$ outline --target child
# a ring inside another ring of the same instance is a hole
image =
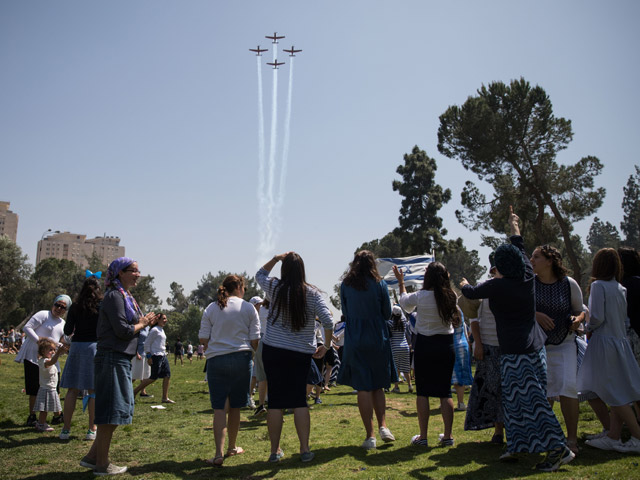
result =
[[[162,403],[176,403],[172,400],[168,398],[168,392],[171,373],[166,351],[166,335],[163,328],[167,323],[167,319],[166,315],[162,315],[155,326],[150,331],[144,345],[147,360],[151,368],[151,373],[150,378],[143,380],[134,391],[134,396],[145,388],[159,378],[163,378],[163,388]]]
[[[39,418],[35,425],[36,430],[40,432],[50,432],[54,430],[50,425],[46,423],[47,412],[60,412],[62,408],[59,396],[57,391],[58,375],[58,371],[56,365],[59,355],[64,351],[63,347],[57,348],[57,344],[52,340],[48,338],[42,338],[38,342],[39,388],[34,407],[34,411],[39,411]]]

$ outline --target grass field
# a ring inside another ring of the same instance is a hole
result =
[[[317,457],[309,464],[301,464],[292,415],[285,415],[282,444],[285,454],[283,461],[275,465],[268,463],[269,446],[265,419],[253,420],[248,409],[243,411],[238,443],[247,453],[226,460],[222,469],[206,466],[204,459],[213,457],[212,412],[202,370],[205,362],[193,360],[193,364],[173,366],[170,395],[177,403],[162,410],[153,410],[161,395],[159,381],[147,389],[156,398],[138,399],[133,424],[116,429],[110,456],[115,464],[129,466],[129,471],[118,478],[158,479],[211,478],[266,479],[367,479],[372,478],[465,479],[555,478],[560,479],[640,479],[640,456],[601,451],[586,446],[580,441],[581,452],[575,460],[554,473],[540,474],[533,469],[540,456],[532,455],[516,464],[504,464],[497,461],[502,447],[488,444],[492,431],[463,432],[464,413],[456,412],[454,422],[455,446],[451,448],[435,447],[427,449],[410,446],[410,438],[418,432],[414,396],[407,393],[387,395],[388,424],[397,439],[396,443],[379,446],[377,450],[368,452],[358,447],[364,439],[364,430],[358,413],[355,396],[348,387],[337,387],[322,397],[323,403],[311,409],[311,446]],[[43,434],[22,426],[27,417],[27,399],[23,392],[23,369],[8,355],[2,355],[0,367],[0,479],[93,479],[93,474],[77,464],[88,449],[90,443],[82,439],[87,428],[87,416],[78,404],[72,426],[72,438],[68,441],[58,440],[61,426],[56,426],[55,432]],[[600,427],[587,405],[581,405],[579,436],[599,431]],[[429,443],[435,445],[442,426],[438,402],[432,398]],[[556,414],[561,417],[556,405]]]

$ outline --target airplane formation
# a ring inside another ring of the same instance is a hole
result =
[[[264,37],[273,41],[271,43],[275,45],[279,43],[278,40],[284,39],[286,37],[284,35],[278,36],[276,31],[272,36],[268,35]],[[295,49],[293,44],[290,49],[283,49],[284,52],[289,53],[289,57],[296,57],[295,53],[303,52],[301,49]],[[256,49],[249,49],[249,51],[256,53],[256,56],[262,56],[261,54],[268,51],[268,49],[261,49],[259,44]],[[278,67],[285,64],[285,62],[278,62],[276,57],[273,62],[267,62],[267,65],[273,66],[273,69],[278,69]]]

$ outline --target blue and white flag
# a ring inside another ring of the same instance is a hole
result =
[[[378,271],[390,288],[394,289],[398,289],[398,283],[392,269],[392,265],[396,265],[404,274],[405,285],[414,285],[421,288],[424,280],[424,274],[428,264],[434,261],[434,255],[421,255],[417,256],[392,258],[381,258],[377,259],[377,265]]]

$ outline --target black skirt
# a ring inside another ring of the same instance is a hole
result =
[[[453,334],[425,336],[418,333],[414,353],[414,364],[416,391],[418,396],[443,398],[451,397],[451,386],[452,374],[455,362],[455,353],[453,343]]]
[[[263,344],[262,357],[269,390],[268,399],[269,408],[278,409],[307,407],[306,393],[307,379],[311,365],[312,354],[293,351]]]

